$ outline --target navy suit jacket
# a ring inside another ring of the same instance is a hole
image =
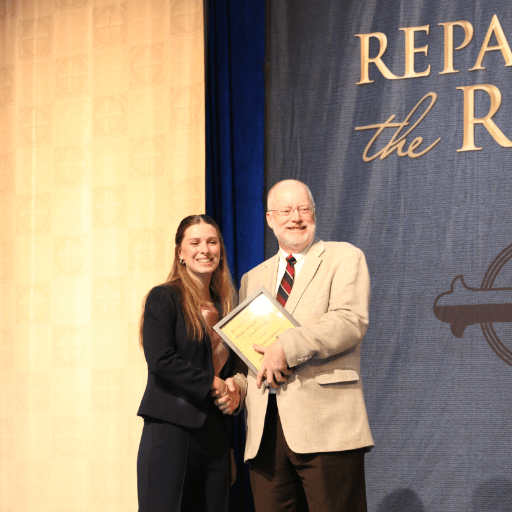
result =
[[[177,291],[166,285],[159,285],[152,289],[146,298],[143,328],[143,348],[148,367],[148,379],[146,389],[137,414],[143,417],[147,416],[191,428],[201,427],[210,409],[217,410],[209,393],[214,377],[211,343],[209,336],[200,341],[189,338]],[[220,374],[221,379],[231,376],[237,356],[231,352]]]

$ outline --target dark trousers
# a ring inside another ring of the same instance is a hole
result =
[[[210,413],[207,417],[203,426],[198,429],[190,429],[151,418],[145,418],[137,462],[137,469],[139,512],[227,512],[229,503],[230,471],[230,447],[229,438],[224,429],[218,413]]]
[[[291,451],[284,437],[277,407],[275,395],[270,395],[266,415],[264,432],[257,456],[249,462],[252,488],[257,512],[367,512],[364,469],[364,449],[336,452],[326,452],[306,454],[299,454]]]

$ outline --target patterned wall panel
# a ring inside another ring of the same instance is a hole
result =
[[[164,280],[172,262],[174,233],[181,217],[204,211],[204,100],[203,13],[202,0],[7,0],[0,7],[0,509],[11,512],[63,510],[128,512],[137,510],[136,459],[142,423],[135,415],[145,384],[146,365],[137,341],[142,298],[152,286]]]

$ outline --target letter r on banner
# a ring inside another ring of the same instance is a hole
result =
[[[467,151],[481,150],[481,147],[476,147],[474,143],[474,124],[482,124],[487,130],[497,143],[504,147],[512,147],[512,143],[503,133],[494,122],[492,118],[500,107],[501,101],[501,92],[497,87],[489,84],[482,84],[478,85],[458,87],[456,88],[464,91],[464,124],[463,147],[457,150],[458,152]],[[482,118],[475,118],[474,111],[475,90],[481,90],[486,92],[490,95],[491,104],[490,109],[486,116]]]

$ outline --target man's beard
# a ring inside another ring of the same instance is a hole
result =
[[[305,244],[308,245],[308,242],[313,240],[315,237],[316,225],[312,229],[312,234],[309,230],[305,230],[303,235],[299,237],[293,236],[287,236],[286,234],[283,236],[279,236],[278,237],[274,230],[274,233],[280,245],[283,245],[297,251],[301,251],[305,248]]]

